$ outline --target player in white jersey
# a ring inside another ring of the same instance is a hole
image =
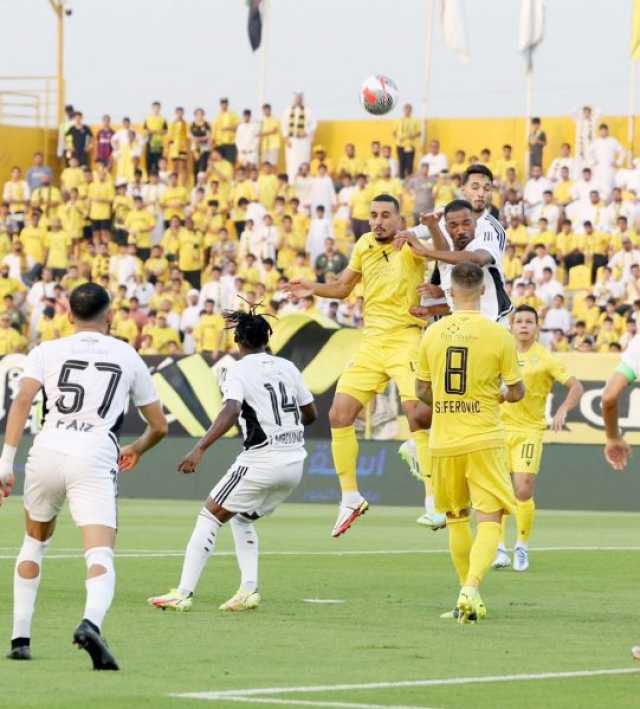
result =
[[[245,447],[228,471],[214,487],[200,512],[186,551],[178,587],[163,595],[149,598],[148,603],[158,608],[185,611],[190,610],[194,592],[209,557],[213,554],[219,529],[230,520],[241,577],[240,587],[233,597],[220,606],[221,611],[242,611],[257,607],[261,600],[258,590],[258,539],[253,522],[259,518],[270,513],[292,493],[301,480],[306,452],[304,445],[304,427],[314,422],[317,414],[313,398],[297,368],[290,361],[268,354],[267,349],[271,328],[265,318],[252,312],[227,314],[227,320],[235,324],[235,338],[241,359],[228,370],[222,384],[224,406],[209,430],[177,467],[181,473],[193,473],[208,448],[239,422]]]
[[[100,634],[103,621],[113,599],[115,584],[113,553],[117,524],[117,469],[131,469],[145,452],[158,443],[167,433],[167,424],[148,368],[131,346],[107,335],[110,300],[107,291],[97,284],[88,283],[77,287],[70,295],[71,321],[75,324],[76,333],[66,338],[42,343],[28,355],[19,391],[9,413],[0,464],[0,496],[8,494],[13,484],[14,458],[36,395],[42,390],[44,402],[44,422],[29,452],[25,469],[24,504],[26,515],[26,534],[15,566],[13,630],[9,659],[30,660],[31,625],[41,574],[42,562],[54,531],[57,517],[67,498],[73,522],[82,530],[87,570],[86,601],[83,619],[74,632],[74,643],[89,652],[96,670],[118,670],[118,665]],[[130,397],[149,425],[137,441],[119,451],[117,433]]]
[[[625,441],[619,426],[619,412],[618,403],[627,387],[640,379],[640,335],[635,335],[622,355],[620,363],[609,379],[602,393],[602,408],[606,437],[606,442],[604,453],[606,459],[615,471],[623,471],[627,466],[631,452],[629,444]],[[640,660],[640,646],[633,646],[632,655],[636,660]]]
[[[469,206],[475,221],[474,237],[464,248],[468,251],[485,251],[492,257],[483,263],[478,262],[483,268],[485,278],[483,294],[481,300],[481,312],[489,318],[508,327],[508,317],[513,309],[504,284],[503,259],[506,246],[506,234],[501,224],[491,213],[491,198],[493,186],[493,175],[485,165],[471,165],[464,174],[462,192]],[[435,252],[451,251],[456,249],[444,215],[437,222],[437,214],[427,214],[422,216],[422,223],[408,231],[421,239],[432,238]],[[458,260],[452,261],[441,255],[438,259],[438,270],[440,282],[434,286],[426,289],[430,297],[443,296],[451,311],[452,307],[450,296],[451,270]],[[425,308],[422,313],[426,315],[436,311]],[[437,307],[437,315],[447,311]]]

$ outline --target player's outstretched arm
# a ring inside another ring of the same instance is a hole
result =
[[[9,495],[13,487],[15,480],[13,469],[14,461],[34,399],[41,387],[41,383],[35,379],[24,377],[21,382],[19,391],[11,406],[7,420],[4,443],[0,460],[0,505],[3,498]]]
[[[226,400],[222,409],[209,429],[193,448],[178,464],[177,470],[185,474],[193,473],[200,462],[205,452],[211,445],[225,434],[237,423],[241,410],[241,402],[233,399]]]
[[[305,279],[293,279],[283,287],[284,292],[290,295],[301,298],[311,295],[315,295],[319,297],[336,299],[341,300],[349,296],[360,279],[361,274],[346,267],[340,275],[337,280],[331,283],[320,283]]]
[[[621,372],[615,371],[609,379],[602,394],[602,409],[606,434],[606,441],[604,453],[606,459],[614,470],[622,471],[627,465],[630,454],[630,447],[623,438],[619,426],[618,403],[620,397],[630,380]]]
[[[551,427],[554,432],[560,432],[564,427],[568,413],[578,405],[584,391],[584,387],[578,379],[574,377],[570,377],[565,383],[567,390],[567,395],[554,416],[552,422]]]
[[[301,419],[302,423],[305,427],[310,425],[316,421],[318,416],[317,409],[314,402],[310,403],[300,407],[301,415],[302,413]]]
[[[437,212],[425,213],[420,214],[420,223],[429,229],[435,250],[442,251],[450,251],[452,250],[449,243],[443,234],[439,225],[443,212],[444,211],[435,211]]]
[[[494,263],[495,259],[488,251],[481,249],[474,251],[469,251],[465,250],[459,251],[452,251],[428,250],[428,257],[448,264],[456,265],[463,262],[471,262],[476,264],[481,267]]]
[[[143,434],[133,443],[122,448],[120,452],[119,465],[121,471],[128,471],[134,468],[143,454],[156,445],[168,434],[168,425],[160,401],[155,401],[143,406],[140,406],[138,410],[147,423],[147,426]]]

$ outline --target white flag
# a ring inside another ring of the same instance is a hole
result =
[[[521,5],[519,35],[519,50],[524,53],[527,63],[527,70],[531,71],[532,67],[533,53],[534,49],[542,42],[544,35],[544,4],[543,0],[521,0]]]
[[[467,42],[465,22],[461,5],[459,0],[441,0],[441,24],[445,45],[456,53],[462,63],[468,63],[470,59],[470,55]]]

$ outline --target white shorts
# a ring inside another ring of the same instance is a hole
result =
[[[70,513],[75,524],[79,527],[90,525],[100,525],[117,529],[118,470],[113,453],[109,455],[99,451],[81,458],[73,455],[40,447],[30,449],[25,469],[24,506],[32,520],[39,522],[48,522],[58,515],[66,499],[68,499]]]
[[[279,505],[287,499],[299,484],[303,474],[304,458],[298,455],[293,457],[289,454],[278,454],[256,461],[242,453],[212,490],[209,497],[226,510],[254,519],[270,514]]]

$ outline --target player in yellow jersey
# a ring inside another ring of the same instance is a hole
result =
[[[568,413],[579,404],[583,391],[581,383],[569,373],[559,359],[537,342],[538,332],[538,315],[535,309],[527,305],[521,305],[516,310],[512,325],[512,332],[516,342],[519,364],[522,370],[526,393],[524,399],[516,405],[504,404],[501,411],[502,420],[506,433],[508,459],[517,503],[516,512],[517,540],[514,552],[513,568],[517,571],[525,571],[529,568],[528,544],[534,521],[535,511],[534,492],[543,452],[543,434],[547,427],[545,413],[547,399],[555,381],[568,388],[567,396],[556,412],[551,425],[552,430],[558,432],[562,430]],[[493,566],[498,569],[512,566],[505,546],[504,533],[507,519],[503,518],[502,539]]]
[[[322,284],[303,278],[290,280],[284,291],[301,298],[311,295],[334,299],[344,299],[350,295],[358,282],[362,281],[364,289],[364,337],[361,347],[338,381],[335,397],[329,414],[331,428],[333,457],[342,492],[342,498],[337,521],[332,533],[335,538],[346,532],[356,519],[368,509],[368,504],[358,489],[356,477],[358,450],[354,421],[361,410],[391,379],[395,381],[416,445],[421,471],[426,477],[428,469],[428,409],[418,402],[415,392],[415,363],[423,322],[408,312],[418,301],[417,286],[424,281],[425,261],[415,255],[409,245],[394,250],[393,241],[401,226],[399,203],[393,196],[383,194],[373,198],[369,211],[370,232],[362,236],[355,245],[348,265],[335,282]]]
[[[453,614],[462,623],[482,619],[487,612],[479,594],[479,586],[495,556],[498,545],[503,514],[514,511],[516,504],[507,464],[504,433],[500,420],[500,404],[503,400],[514,402],[521,400],[525,393],[513,338],[507,330],[479,313],[484,276],[482,267],[470,262],[461,262],[451,270],[451,290],[454,312],[428,328],[420,344],[417,377],[417,396],[433,409],[430,436],[431,469],[436,509],[447,514],[450,553],[462,587]],[[474,540],[470,526],[470,509],[476,512],[477,532]],[[500,387],[501,379],[504,383],[504,392]]]

